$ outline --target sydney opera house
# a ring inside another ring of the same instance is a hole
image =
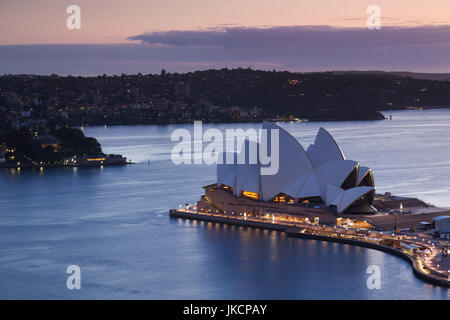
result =
[[[296,221],[311,221],[334,224],[342,216],[375,214],[376,210],[372,205],[375,193],[374,177],[370,168],[361,165],[356,161],[347,159],[333,137],[324,129],[320,127],[314,142],[305,150],[296,138],[282,128],[271,122],[264,122],[262,128],[270,132],[274,129],[278,129],[279,145],[279,160],[278,173],[271,175],[260,174],[262,165],[259,158],[251,165],[248,160],[243,164],[217,164],[217,182],[204,187],[206,193],[197,204],[198,210],[208,212],[220,212],[236,215],[243,215],[261,217],[274,217]],[[249,158],[249,151],[252,147],[261,148],[257,142],[246,141],[241,153],[245,153],[245,160]],[[239,154],[232,154],[237,158]],[[269,142],[268,151],[271,147]]]

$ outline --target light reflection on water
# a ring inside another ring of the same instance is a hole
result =
[[[89,168],[59,168],[39,170],[1,170],[0,178],[0,298],[150,298],[175,299],[182,298],[246,299],[448,299],[448,290],[427,284],[414,277],[408,264],[396,257],[373,250],[340,244],[290,238],[283,233],[210,223],[169,219],[167,209],[198,200],[202,192],[201,187],[215,181],[215,167],[206,165],[176,166],[170,162],[170,134],[177,126],[84,127],[85,134],[99,138],[105,152],[123,154],[138,163],[127,167]],[[378,190],[418,197],[438,205],[450,207],[449,189],[450,185],[450,110],[431,110],[424,112],[411,111],[393,112],[393,121],[362,122],[282,124],[307,147],[313,140],[318,128],[322,125],[331,132],[347,156],[373,168]],[[65,269],[70,264],[79,264],[83,273],[82,290],[76,292],[65,289]],[[374,263],[382,269],[382,289],[370,291],[366,286],[366,268]],[[238,125],[203,125],[207,127],[230,128]],[[243,124],[238,127],[259,127],[252,124]]]

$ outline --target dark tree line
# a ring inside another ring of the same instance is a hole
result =
[[[91,137],[85,137],[83,133],[80,129],[68,128],[62,128],[58,129],[53,132],[54,136],[58,139],[59,144],[56,148],[50,145],[43,147],[41,142],[34,138],[34,130],[30,130],[26,128],[22,128],[17,130],[4,131],[0,136],[0,145],[3,145],[9,151],[5,153],[6,164],[16,165],[19,161],[20,165],[27,164],[38,164],[41,162],[55,164],[62,161],[66,158],[75,156],[98,155],[103,155],[101,147],[97,140]]]

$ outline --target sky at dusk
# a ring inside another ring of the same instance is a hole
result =
[[[83,75],[134,73],[155,73],[164,68],[171,72],[182,72],[212,68],[252,67],[256,69],[302,71],[349,70],[376,70],[430,72],[450,72],[450,0],[351,0],[323,0],[319,1],[281,0],[132,0],[125,1],[111,0],[38,0],[34,1],[14,0],[0,0],[0,73],[68,74]],[[81,8],[81,30],[69,30],[66,26],[66,8],[74,3]],[[368,15],[365,11],[370,4],[381,8],[381,30],[370,30],[365,26]]]

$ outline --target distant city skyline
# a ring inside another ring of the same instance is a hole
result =
[[[206,1],[200,0],[145,1],[141,0],[124,1],[55,1],[45,0],[33,2],[5,0],[0,6],[0,73],[72,74],[83,75],[134,73],[155,73],[164,68],[170,72],[180,72],[227,67],[250,67],[267,70],[271,69],[297,71],[358,70],[408,71],[421,72],[450,72],[450,62],[447,58],[450,54],[450,2],[445,0],[415,1],[400,0],[396,1],[381,0],[377,1],[324,0],[320,2],[289,0]],[[81,30],[69,30],[66,26],[67,17],[66,8],[74,3],[81,8]],[[367,17],[366,8],[375,4],[381,8],[381,30],[369,30],[366,26]]]

